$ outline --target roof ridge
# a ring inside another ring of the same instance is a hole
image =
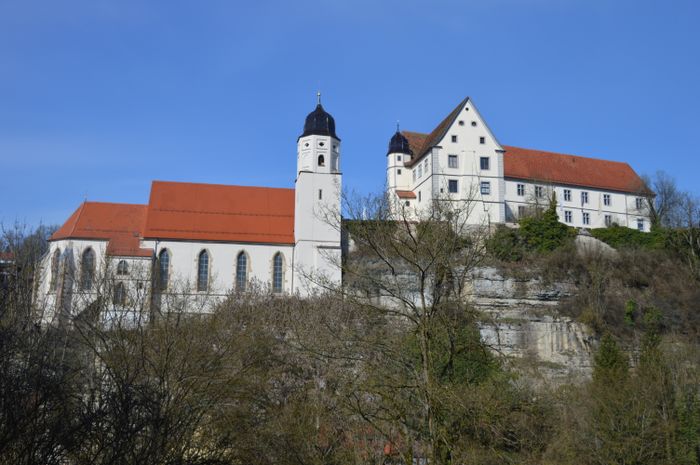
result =
[[[420,158],[433,146],[440,140],[442,139],[449,129],[459,113],[462,107],[471,99],[467,96],[454,108],[450,112],[428,135],[416,158]]]
[[[81,205],[81,206],[87,204],[109,205],[130,206],[136,206],[145,207],[148,205],[146,204],[142,204],[118,202],[114,202],[94,201],[89,201],[85,200]]]
[[[69,236],[73,235],[79,222],[83,212],[84,208],[87,203],[87,200],[84,200],[81,204],[78,210],[78,214],[76,218],[76,220],[73,224]]]
[[[256,186],[233,184],[211,183],[192,182],[180,181],[174,181],[152,180],[152,185],[157,183],[162,184],[175,184],[195,186],[202,186],[225,187],[237,187],[249,189],[280,190],[293,191],[295,188],[283,187],[278,187]]]
[[[562,152],[558,152],[547,150],[535,149],[531,148],[521,147],[510,145],[503,145],[503,147],[507,152],[508,148],[520,150],[525,150],[533,152],[540,152],[553,155],[574,157],[603,161],[610,163],[623,164],[631,167],[628,162],[624,162],[615,160],[611,160],[603,158],[588,156],[572,154]]]

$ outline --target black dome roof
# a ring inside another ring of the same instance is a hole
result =
[[[323,109],[322,105],[319,102],[314,111],[308,114],[305,121],[303,134],[299,137],[303,137],[311,135],[321,135],[334,137],[336,139],[340,140],[335,132],[335,122],[333,117]]]
[[[396,153],[400,153],[404,154],[413,155],[412,151],[411,151],[408,140],[406,138],[401,132],[397,130],[397,131],[392,137],[390,141],[387,154]]]

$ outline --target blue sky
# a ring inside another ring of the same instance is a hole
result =
[[[501,143],[629,162],[641,174],[665,170],[676,178],[681,188],[700,194],[696,178],[700,169],[700,152],[696,138],[700,123],[700,1],[593,0],[373,0],[219,1],[69,0],[0,0],[0,220],[6,225],[16,220],[32,225],[62,223],[83,199],[146,204],[152,179],[282,187],[293,187],[296,143],[306,114],[314,108],[316,88],[322,89],[325,108],[334,115],[343,145],[342,161],[345,187],[362,192],[376,192],[383,186],[386,147],[398,119],[404,129],[428,132],[465,96],[471,96]]]

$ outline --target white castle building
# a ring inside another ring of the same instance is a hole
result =
[[[307,117],[302,134],[298,138],[295,189],[153,181],[148,204],[84,202],[52,236],[37,288],[37,299],[53,310],[44,317],[49,320],[71,306],[77,295],[91,299],[103,292],[101,277],[108,276],[115,285],[109,291],[115,305],[126,304],[127,295],[160,296],[175,292],[198,296],[224,296],[233,289],[243,291],[255,283],[276,293],[313,294],[341,282],[341,151],[333,117],[324,110],[320,102]],[[475,201],[468,222],[484,225],[513,222],[556,192],[560,219],[573,227],[602,227],[615,223],[647,232],[650,223],[645,211],[645,197],[651,194],[637,174],[627,164],[500,145],[471,100],[467,97],[430,134],[397,131],[391,139],[387,156],[387,193],[395,212],[420,211],[436,199]]]
[[[553,193],[558,203],[557,212],[561,222],[580,228],[600,228],[615,224],[645,231],[650,229],[646,198],[652,194],[641,179],[628,164],[604,160],[501,145],[482,117],[471,99],[466,98],[430,133],[397,131],[391,139],[387,156],[387,184],[394,214],[415,215],[436,199],[470,202],[468,223],[482,225],[515,222],[535,208],[547,206]]]

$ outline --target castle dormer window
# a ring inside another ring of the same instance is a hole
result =
[[[318,158],[318,166],[322,167],[325,166],[325,160],[323,155],[319,155]]]

